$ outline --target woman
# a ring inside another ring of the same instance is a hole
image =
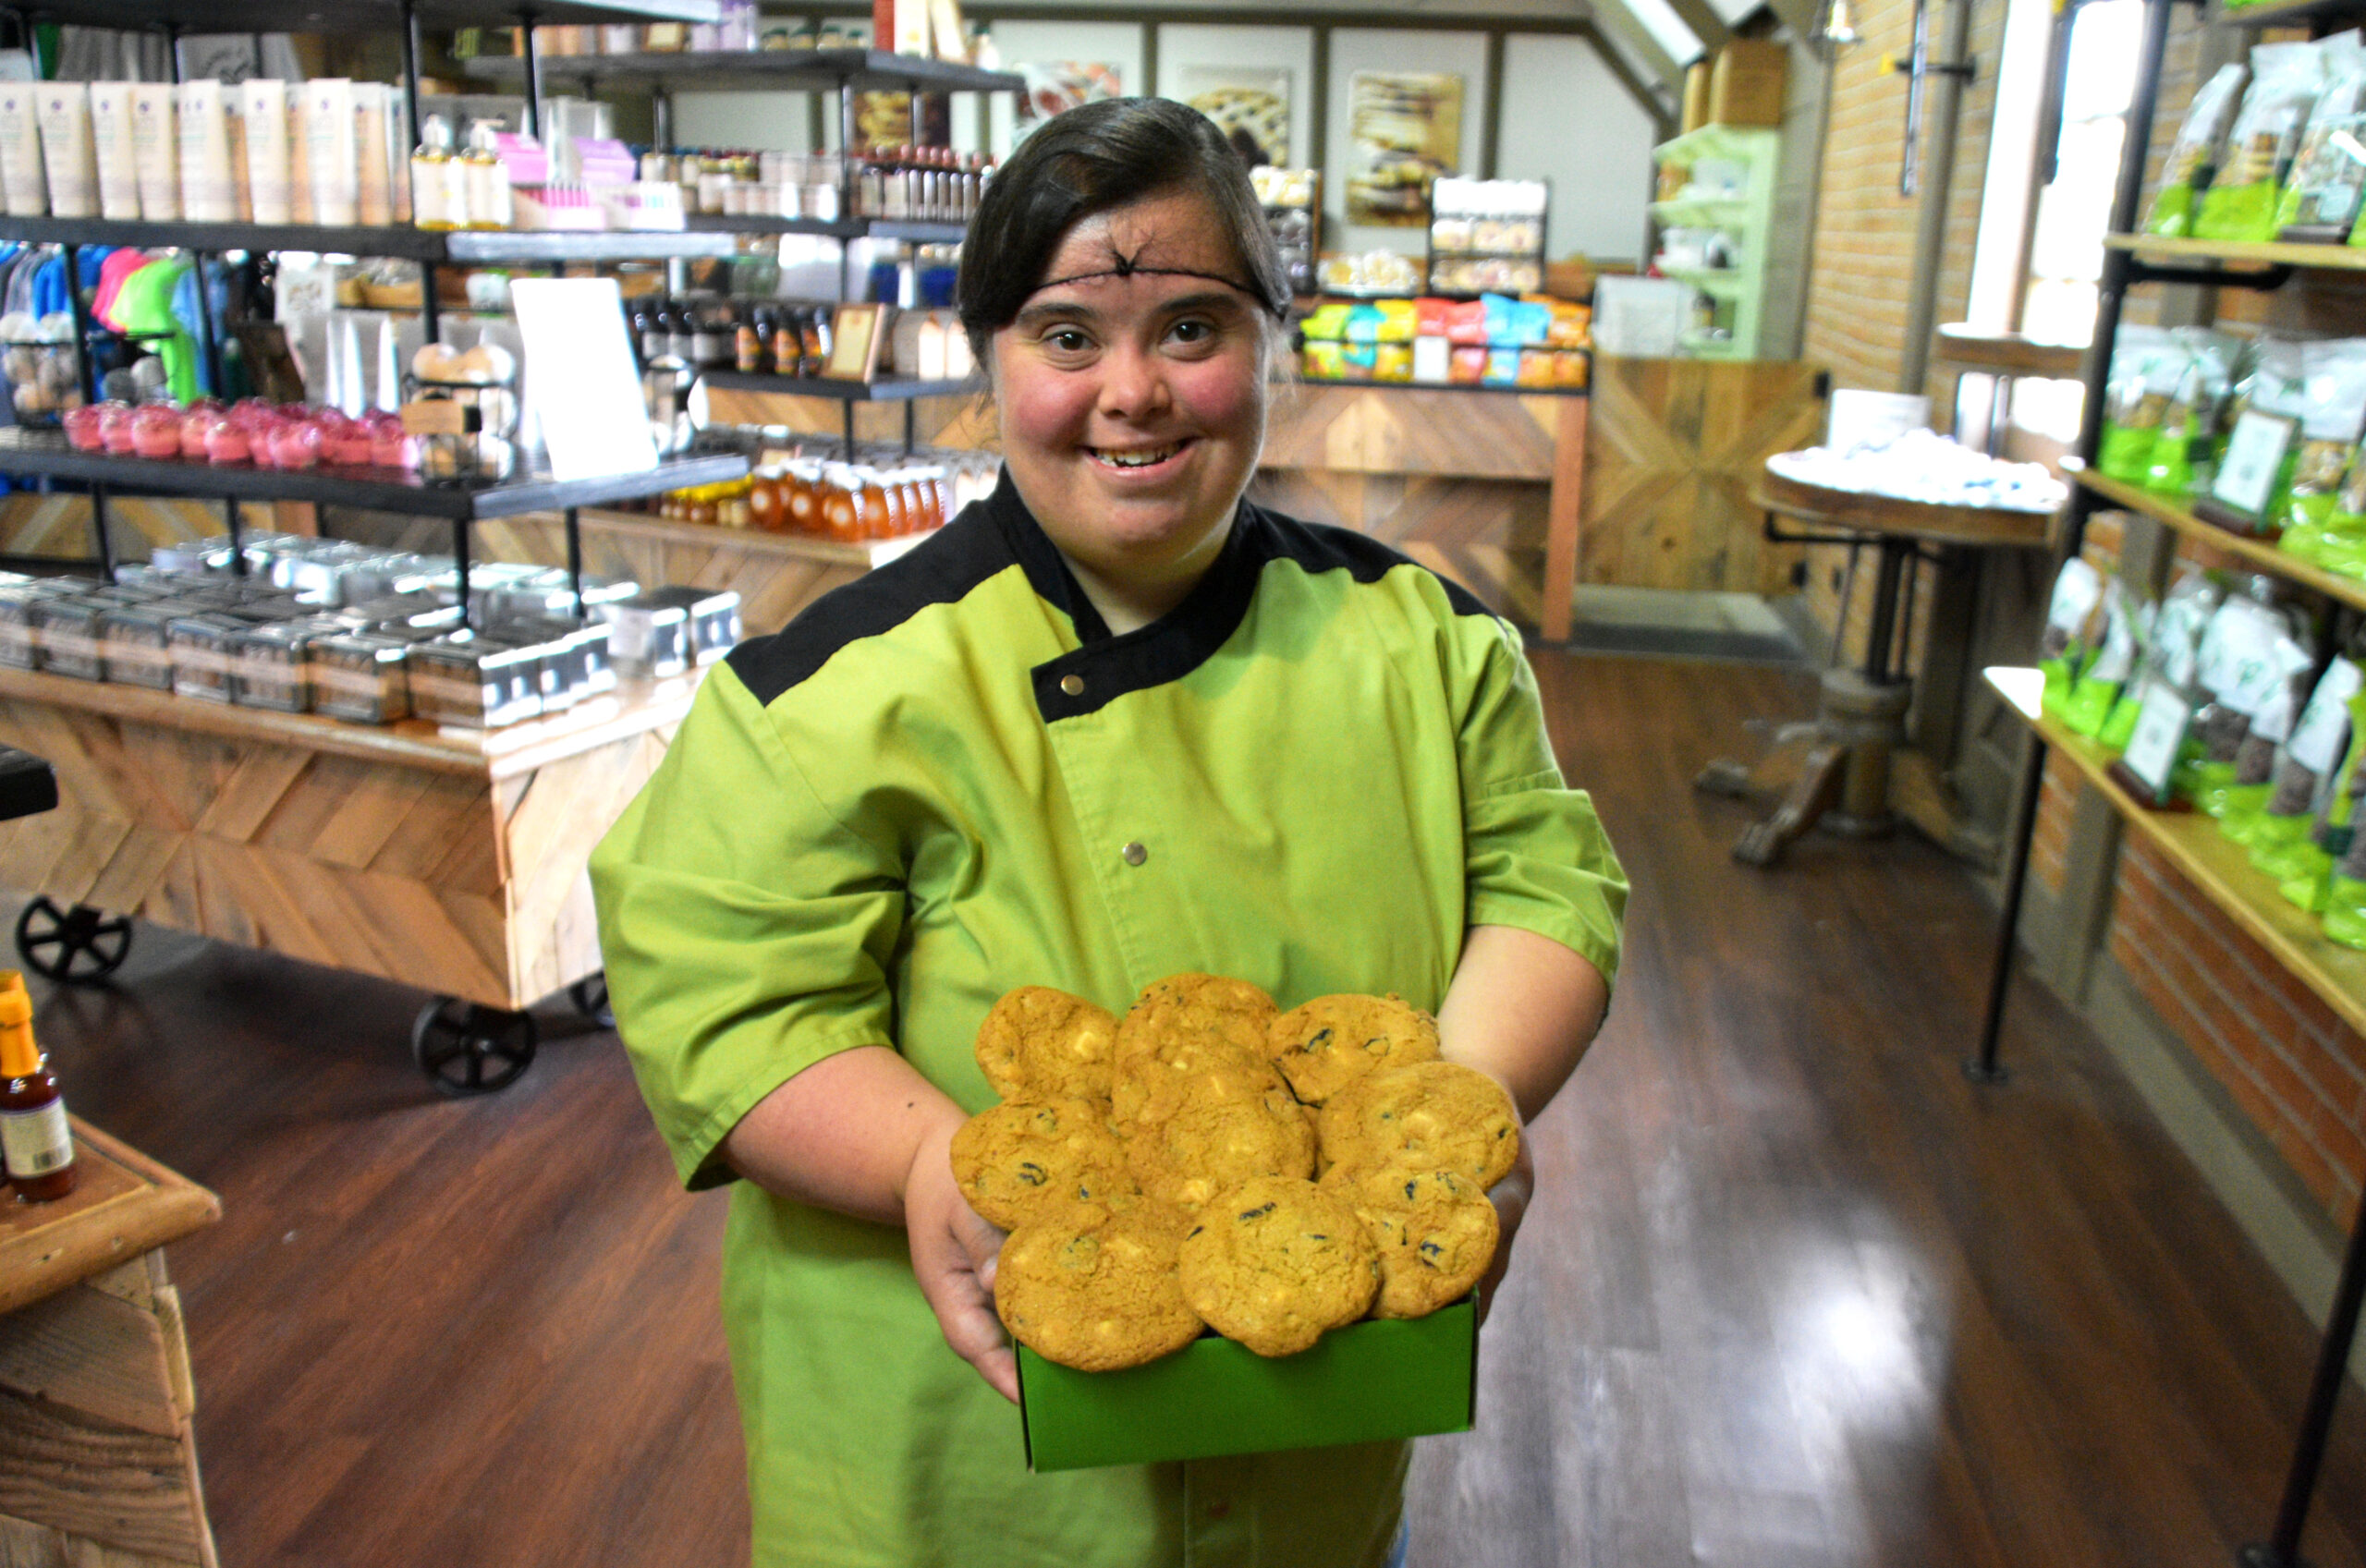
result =
[[[759,1564],[1372,1567],[1397,1531],[1403,1444],[1031,1477],[1025,1471],[1013,1358],[990,1302],[997,1233],[969,1209],[949,1173],[949,1138],[993,1097],[970,1053],[979,1021],[1006,989],[1050,984],[1121,1011],[1145,983],[1189,969],[1253,979],[1286,1007],[1327,992],[1394,991],[1438,1013],[1445,1053],[1499,1076],[1531,1116],[1570,1072],[1605,1007],[1625,886],[1584,796],[1562,787],[1518,641],[1466,594],[1360,535],[1305,528],[1246,504],[1288,301],[1284,275],[1241,164],[1205,118],[1174,102],[1124,99],[1075,109],[1035,131],[994,182],[964,248],[960,314],[993,383],[1006,465],[1001,489],[916,551],[812,605],[780,635],[746,643],[712,675],[658,773],[593,859],[612,997],[645,1095],[689,1186],[738,1181],[726,1245],[725,1312],[745,1425]],[[1510,1233],[1528,1195],[1525,1165],[1495,1195]]]

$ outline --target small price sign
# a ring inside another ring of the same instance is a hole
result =
[[[2147,689],[2133,734],[2121,760],[2128,772],[2151,791],[2156,803],[2168,801],[2173,771],[2192,718],[2192,707],[2174,689],[2156,683]]]

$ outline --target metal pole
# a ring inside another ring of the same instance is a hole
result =
[[[2112,233],[2133,232],[2144,180],[2145,167],[2173,0],[2149,0],[2135,67],[2135,84],[2126,121],[2122,159],[2109,222]],[[2099,451],[2103,413],[2103,390],[2134,260],[2131,252],[2107,249],[2099,283],[2095,325],[2080,377],[2087,390],[2075,452],[2092,467]],[[2065,541],[2067,554],[2077,554],[2082,542],[2086,507],[2074,504]]]
[[[242,577],[247,575],[247,565],[243,551],[242,515],[239,502],[235,498],[226,498],[224,504],[226,528],[233,557],[233,570],[235,575]]]
[[[1977,1083],[2000,1084],[2009,1076],[1998,1061],[1999,1037],[2017,939],[2017,930],[2026,880],[2027,867],[2048,746],[2032,732],[2025,762],[2011,854],[2006,858],[2006,881],[1993,965],[1989,995],[1977,1054],[1964,1063],[1965,1076]]]
[[[403,84],[409,135],[414,144],[423,138],[420,88],[420,59],[422,48],[420,24],[412,0],[402,0],[400,10],[401,28],[399,33],[402,59]]]
[[[1946,59],[1933,66],[1926,59],[1926,26],[1923,7],[1917,6],[1916,67],[1911,91],[1918,101],[1910,110],[1906,182],[1913,179],[1914,138],[1921,128],[1921,96],[1924,78],[1936,73],[1939,79],[1932,103],[1931,159],[1921,196],[1898,390],[1921,395],[1927,379],[1931,341],[1935,326],[1940,272],[1944,263],[1952,176],[1956,156],[1963,80],[1968,76],[1971,0],[1954,0],[1946,30]],[[1903,193],[1914,195],[1910,183]]]
[[[78,376],[87,401],[94,403],[99,400],[98,379],[91,351],[91,328],[90,314],[83,297],[77,246],[69,244],[63,247],[63,262],[75,337],[73,347]]]
[[[534,12],[529,8],[519,11],[525,95],[524,121],[526,133],[532,137],[540,137],[541,71],[538,50],[534,36]]]
[[[94,483],[91,488],[93,531],[103,579],[112,585],[116,580],[116,567],[109,532],[107,512],[107,487],[103,483]]]
[[[2300,1568],[2299,1544],[2366,1293],[2366,1206],[2362,1206],[2352,1229],[2331,1313],[2321,1345],[2299,1435],[2271,1542],[2244,1548],[2237,1559],[2245,1568]]]
[[[470,525],[467,517],[454,519],[454,555],[457,568],[457,602],[462,613],[462,627],[470,625]]]
[[[586,619],[582,580],[582,557],[579,509],[571,506],[564,510],[564,520],[570,589],[574,599],[576,619],[580,622]]]

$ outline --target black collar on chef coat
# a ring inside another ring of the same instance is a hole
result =
[[[1006,467],[985,506],[1038,595],[1068,615],[1083,646],[1030,672],[1039,711],[1047,723],[1091,713],[1120,696],[1184,678],[1229,639],[1244,618],[1270,551],[1260,547],[1265,531],[1262,513],[1245,500],[1239,503],[1218,559],[1180,602],[1159,619],[1125,636],[1115,636],[1018,492]]]

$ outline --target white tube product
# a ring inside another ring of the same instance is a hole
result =
[[[286,140],[288,148],[289,199],[292,223],[306,225],[315,222],[309,169],[308,139],[305,132],[306,110],[302,82],[287,84]]]
[[[326,225],[352,225],[358,222],[357,187],[359,178],[354,142],[355,120],[353,85],[349,79],[317,79],[302,83],[307,167],[312,194],[313,222]]]
[[[48,213],[48,194],[39,130],[35,82],[0,82],[0,201],[10,216],[43,216]]]
[[[256,223],[279,225],[292,222],[287,84],[274,79],[251,79],[240,85],[241,106],[246,136],[248,185]]]
[[[387,100],[392,89],[386,84],[372,82],[352,83],[354,158],[358,172],[357,208],[359,222],[367,226],[384,226],[394,220],[393,205],[385,155]]]
[[[235,222],[235,185],[231,175],[228,129],[221,81],[210,79],[185,82],[177,90],[178,139],[183,217],[190,222]]]
[[[129,88],[132,114],[132,145],[142,217],[150,221],[176,221],[181,216],[176,88],[169,84],[134,83]]]
[[[37,85],[36,103],[52,215],[62,217],[91,217],[99,215],[95,156],[92,141],[88,83],[48,81]]]
[[[246,224],[254,220],[242,93],[236,83],[226,83],[223,98],[229,169],[232,186],[234,213],[237,221]]]
[[[98,190],[101,216],[110,220],[137,220],[141,213],[133,136],[131,83],[94,82],[90,85],[93,147],[97,168]]]
[[[401,89],[391,85],[387,88],[384,124],[385,136],[382,154],[387,172],[393,222],[407,226],[413,222],[410,169],[411,152],[415,140],[409,123],[407,103]]]

